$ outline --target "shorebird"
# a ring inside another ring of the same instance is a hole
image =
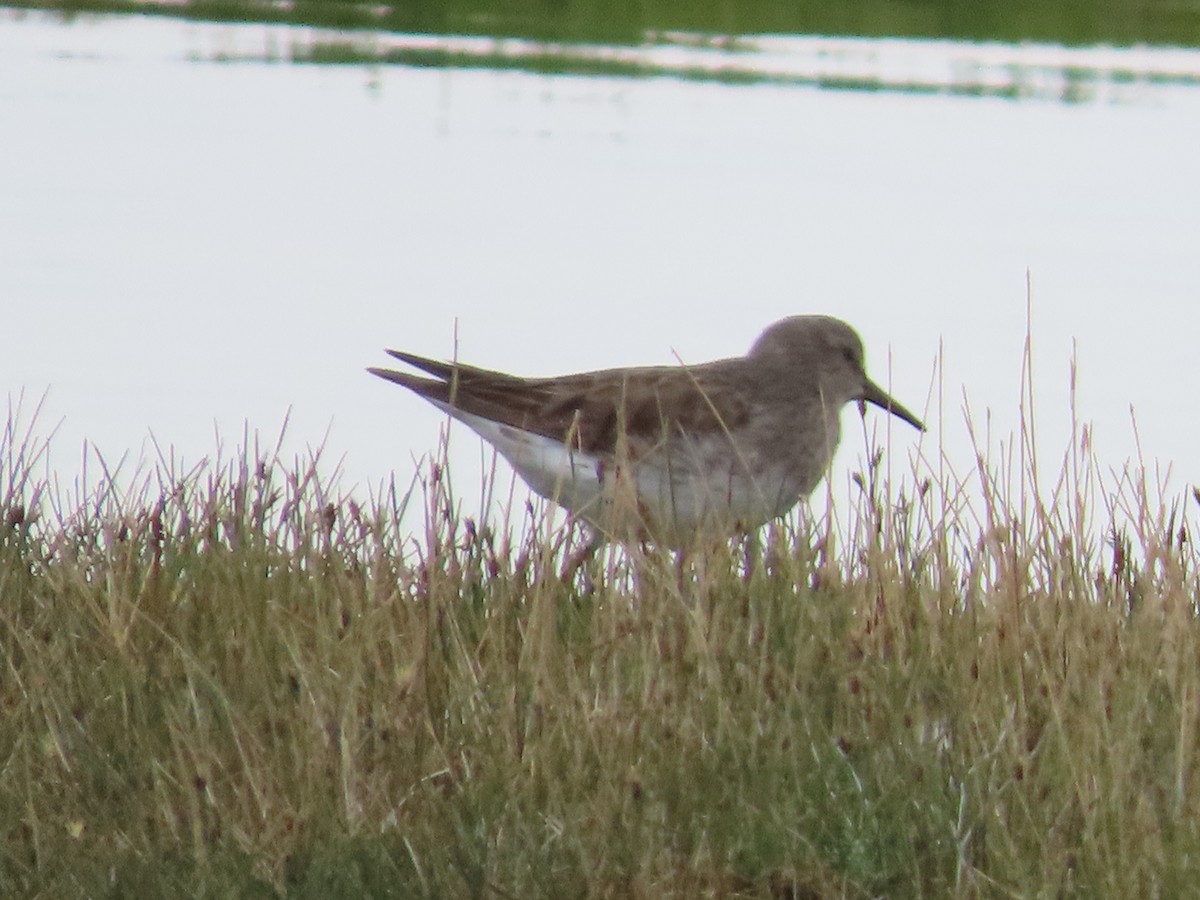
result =
[[[543,378],[525,378],[455,362],[444,362],[393,349],[385,352],[426,375],[372,367],[369,372],[406,387],[471,428],[503,455],[534,491],[593,524],[608,537],[661,540],[682,547],[699,532],[729,534],[749,531],[783,514],[816,488],[831,462],[840,437],[840,411],[847,403],[874,404],[923,431],[923,423],[865,375],[862,340],[846,322],[827,316],[794,316],[774,323],[763,332],[745,356],[686,366],[620,368]]]

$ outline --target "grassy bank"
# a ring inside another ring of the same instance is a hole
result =
[[[655,31],[682,31],[731,36],[761,34],[818,34],[878,37],[948,38],[981,41],[1045,41],[1075,45],[1102,43],[1129,45],[1145,43],[1193,46],[1200,44],[1200,8],[1168,0],[1057,0],[1053,4],[1028,0],[933,0],[916,4],[908,0],[872,0],[850,3],[745,3],[728,0],[682,3],[633,3],[610,0],[451,0],[435,3],[371,3],[348,0],[174,0],[170,3],[141,0],[4,0],[6,6],[59,10],[68,15],[101,12],[149,13],[212,21],[262,21],[411,33],[510,36],[539,40],[639,44]]]
[[[906,496],[886,482],[881,461],[862,473],[858,504],[844,521],[820,514],[765,534],[760,553],[724,546],[683,567],[659,551],[604,552],[574,578],[561,575],[573,537],[517,510],[509,537],[452,515],[442,470],[358,506],[316,475],[316,467],[252,448],[187,472],[163,465],[132,490],[106,484],[63,501],[38,480],[40,442],[9,424],[0,449],[0,888],[2,896],[582,897],[1184,897],[1194,890],[1200,815],[1195,787],[1200,680],[1197,561],[1189,523],[1200,495],[1165,508],[1138,477],[1100,486],[1098,508],[1089,499],[1098,476],[1078,441],[1054,496],[1042,503],[1003,487],[1033,474],[1033,456],[1001,473],[982,462],[970,479],[946,475]],[[428,523],[415,539],[400,521],[406,507]],[[971,479],[985,501],[969,507],[960,484]]]

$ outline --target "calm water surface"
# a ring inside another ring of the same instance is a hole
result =
[[[1149,81],[1081,103],[805,87],[555,76],[507,72],[212,61],[279,40],[280,30],[113,18],[59,25],[41,17],[0,18],[0,386],[28,410],[46,393],[38,434],[57,428],[49,467],[67,484],[77,475],[85,439],[110,459],[154,457],[150,436],[191,462],[240,441],[246,423],[272,441],[289,409],[288,454],[325,442],[327,460],[342,460],[347,484],[364,492],[393,473],[405,482],[437,440],[445,419],[420,401],[364,373],[389,345],[534,375],[627,364],[694,362],[743,352],[765,324],[794,312],[830,312],[860,328],[874,375],[933,425],[923,440],[898,422],[891,427],[892,461],[903,472],[917,455],[970,474],[975,464],[963,408],[997,451],[1017,426],[1026,320],[1026,272],[1031,273],[1037,441],[1053,471],[1071,434],[1071,359],[1078,360],[1076,405],[1103,466],[1119,469],[1132,457],[1173,469],[1174,487],[1200,482],[1200,170],[1200,87]],[[452,463],[468,511],[480,468],[480,444],[466,429],[454,429]],[[839,493],[865,453],[857,413],[846,410],[847,439],[833,477]],[[885,419],[874,412],[867,423],[884,437]],[[1171,51],[1192,66],[1196,53]]]

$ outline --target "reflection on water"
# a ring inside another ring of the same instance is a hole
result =
[[[0,342],[0,386],[46,399],[45,430],[60,421],[53,467],[70,479],[86,437],[110,458],[155,454],[149,435],[191,460],[241,436],[244,421],[270,435],[291,409],[288,453],[326,440],[329,459],[342,459],[350,484],[374,485],[393,471],[405,482],[417,457],[435,448],[443,418],[364,374],[388,345],[532,375],[740,354],[765,324],[792,313],[831,312],[863,332],[871,373],[933,426],[920,451],[967,474],[975,461],[962,406],[995,446],[1016,427],[1025,321],[1025,273],[1032,271],[1037,432],[1051,473],[1071,432],[1070,357],[1078,357],[1077,406],[1105,466],[1137,455],[1175,465],[1175,483],[1200,481],[1200,428],[1186,411],[1197,380],[1200,219],[1200,98],[1194,53],[761,39],[750,49],[676,45],[644,51],[661,63],[749,59],[764,72],[823,60],[822,77],[876,77],[898,83],[992,83],[1022,59],[1019,96],[1063,98],[1072,68],[1101,71],[1087,103],[1009,102],[968,92],[830,91],[787,83],[729,84],[673,78],[573,77],[480,69],[196,63],[196,59],[286,59],[293,44],[326,40],[326,33],[137,19],[85,19],[69,26],[11,14],[0,21]],[[467,506],[482,453],[473,435],[453,433],[452,462]],[[850,411],[834,484],[841,490],[863,444],[857,416]],[[896,474],[905,471],[915,438],[892,432]]]
[[[376,34],[365,36],[309,32],[260,50],[220,51],[216,58],[254,60],[285,58],[292,61],[342,64],[350,62],[493,69],[634,77],[672,77],[729,84],[773,84],[831,89],[994,96],[1011,99],[1050,99],[1068,102],[1127,102],[1144,100],[1156,85],[1200,85],[1200,51],[1143,48],[1069,48],[1047,45],[983,45],[964,42],[788,36],[717,39],[681,33],[653,35],[651,41],[639,47],[566,44],[488,38]]]

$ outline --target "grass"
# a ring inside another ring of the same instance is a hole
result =
[[[438,3],[370,3],[359,0],[52,0],[4,0],[7,6],[54,10],[70,15],[110,12],[161,15],[212,21],[257,21],[409,33],[517,36],[535,40],[639,45],[653,32],[680,31],[724,35],[771,34],[819,34],[879,37],[947,38],[980,41],[1048,41],[1076,45],[1103,43],[1122,45],[1152,44],[1194,46],[1200,43],[1200,13],[1193,4],[1168,0],[1058,0],[1053,4],[1032,0],[923,0],[865,0],[841,4],[770,2],[750,3],[722,0],[683,3],[604,0],[444,0]]]
[[[887,38],[946,39],[987,42],[1191,46],[1200,45],[1200,11],[1160,2],[1125,0],[1115,5],[1083,0],[1048,5],[1019,0],[990,0],[968,4],[947,0],[914,5],[910,0],[884,0],[847,4],[738,4],[723,0],[678,5],[612,3],[593,0],[511,0],[502,4],[472,0],[392,5],[345,0],[0,0],[1,6],[54,12],[65,20],[97,14],[160,16],[211,22],[258,22],[319,27],[323,32],[296,31],[291,40],[243,55],[215,51],[212,60],[347,66],[509,70],[532,74],[674,79],[728,85],[772,85],[835,90],[994,97],[1017,100],[1034,95],[1053,95],[1069,103],[1089,102],[1112,86],[1138,83],[1192,85],[1199,79],[1185,70],[1139,72],[1129,68],[1069,66],[1060,71],[1037,64],[1012,63],[995,84],[959,72],[947,82],[944,77],[881,78],[877,72],[837,72],[820,60],[816,71],[771,72],[747,36],[794,34]],[[656,59],[649,48],[719,48],[724,54],[719,65],[690,53],[686,62],[672,54]],[[453,39],[437,47],[421,37],[430,34]]]
[[[46,444],[11,412],[0,459],[0,895],[36,897],[722,897],[810,898],[1187,896],[1194,888],[1200,817],[1195,787],[1200,676],[1200,589],[1191,521],[1200,493],[1166,503],[1140,473],[1101,479],[1081,430],[1044,498],[1031,429],[1000,471],[982,457],[970,478],[922,470],[892,485],[879,452],[856,477],[858,501],[843,519],[817,508],[764,532],[757,552],[739,542],[711,549],[689,566],[654,548],[602,552],[577,578],[561,575],[576,536],[534,509],[497,532],[455,514],[445,470],[431,463],[408,490],[392,485],[367,502],[344,495],[313,459],[288,462],[255,445],[186,471],[167,459],[131,487],[106,476],[66,501],[38,476]]]

